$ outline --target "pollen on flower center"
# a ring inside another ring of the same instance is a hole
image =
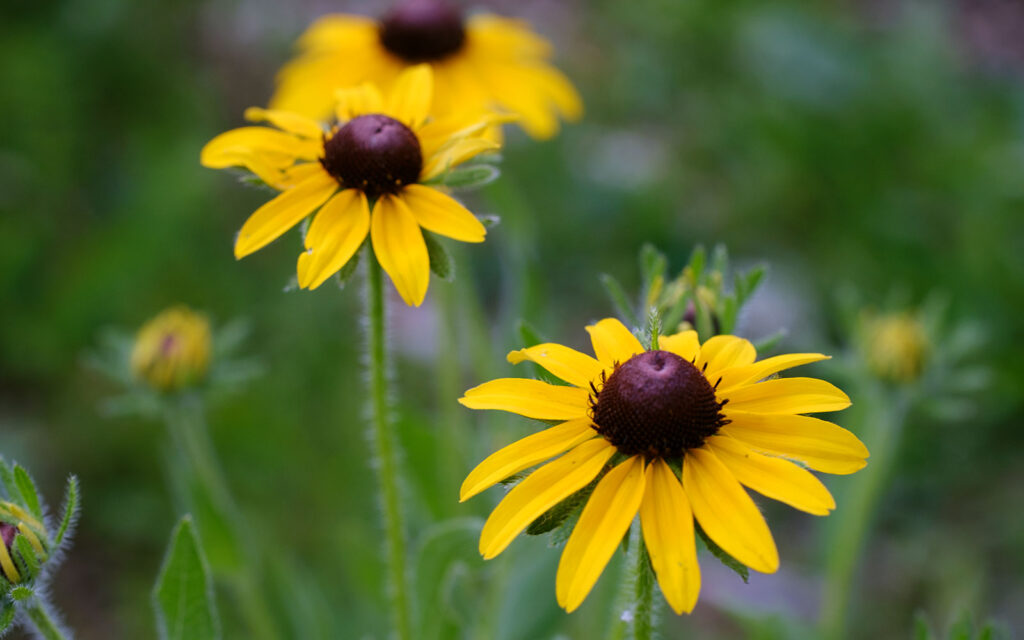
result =
[[[679,456],[687,449],[700,446],[726,422],[720,411],[725,402],[717,402],[714,388],[695,365],[670,352],[655,350],[636,355],[616,369],[605,381],[599,393],[592,397],[592,417],[598,431],[621,452],[627,455],[643,454],[649,457]]]
[[[396,56],[410,63],[430,62],[440,60],[458,51],[464,43],[466,34],[460,12],[443,0],[406,0],[391,10],[382,18],[380,26],[380,41],[384,48]]]
[[[325,170],[346,187],[361,189],[371,198],[386,193],[397,193],[403,186],[417,181],[423,165],[421,146],[417,137],[407,126],[388,116],[373,114],[359,116],[349,121],[324,143],[324,155],[320,160]]]

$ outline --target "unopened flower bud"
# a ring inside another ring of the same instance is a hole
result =
[[[211,330],[207,318],[184,306],[179,306],[164,311],[145,324],[137,334],[131,358],[132,371],[136,377],[159,391],[172,392],[197,384],[205,378],[209,366],[211,346]]]
[[[871,317],[865,321],[864,342],[863,346],[864,356],[871,371],[880,378],[897,382],[912,382],[921,375],[927,358],[930,345],[924,328],[918,319],[906,312],[898,312]]]

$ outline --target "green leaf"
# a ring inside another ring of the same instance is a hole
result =
[[[715,246],[712,261],[712,267],[711,271],[723,274],[728,270],[728,251],[724,244],[719,244]]]
[[[700,526],[695,521],[695,530],[707,549],[713,555],[727,567],[731,569],[741,577],[745,583],[749,583],[749,568],[734,558],[722,549],[712,540],[707,535]]]
[[[348,283],[356,272],[358,267],[365,242],[361,246],[349,260],[335,275],[335,282],[339,289],[343,289]]]
[[[919,611],[914,618],[914,625],[913,636],[914,640],[933,640],[934,635],[931,629],[926,615]]]
[[[13,471],[4,458],[0,455],[0,484],[1,482],[7,495],[11,500],[16,499],[18,492],[17,485],[15,481]]]
[[[69,530],[73,525],[77,518],[79,506],[79,484],[76,476],[71,475],[68,480],[65,492],[63,515],[61,523],[54,541],[54,544],[58,546],[61,544]]]
[[[429,257],[430,270],[439,277],[446,281],[452,281],[454,278],[454,264],[449,254],[440,241],[432,233],[424,231],[423,235],[426,243]]]
[[[754,294],[762,282],[767,270],[765,266],[760,265],[753,268],[738,280],[743,283],[741,291],[738,291],[738,303],[741,306]]]
[[[597,484],[595,480],[549,509],[531,523],[526,530],[526,535],[540,535],[554,530],[566,522],[570,516],[582,510]]]
[[[0,600],[0,635],[4,634],[12,625],[16,612],[16,608],[13,601],[3,596]]]
[[[640,254],[640,264],[643,277],[644,287],[644,299],[647,300],[650,292],[650,288],[655,281],[660,277],[664,280],[664,275],[667,268],[667,257],[652,244],[646,243],[641,247]]]
[[[688,266],[691,271],[693,280],[690,284],[695,286],[700,281],[704,268],[706,260],[706,251],[702,245],[697,245],[692,252]]]
[[[34,483],[25,469],[19,465],[15,465],[14,470],[14,478],[16,485],[25,505],[34,516],[41,521],[43,517],[42,511],[36,488]]]
[[[738,310],[738,304],[735,297],[730,295],[723,298],[721,302],[721,308],[718,315],[720,324],[719,332],[723,334],[732,334],[735,326]]]
[[[164,640],[204,640],[220,638],[219,623],[214,603],[212,582],[207,564],[191,516],[185,515],[172,533],[171,541],[152,594],[152,601],[156,613],[158,636]]]
[[[772,334],[753,343],[759,356],[774,349],[787,334],[787,331],[783,329]]]
[[[496,180],[500,175],[500,171],[497,167],[490,165],[472,165],[450,170],[443,176],[442,183],[447,186],[453,189],[472,189],[482,187]]]
[[[609,274],[601,274],[600,280],[618,315],[630,326],[635,326],[639,324],[637,315],[628,301],[628,298],[623,287],[616,278]]]
[[[517,326],[517,330],[520,336],[523,348],[526,348],[547,342],[540,333],[534,326],[524,319],[519,319]]]

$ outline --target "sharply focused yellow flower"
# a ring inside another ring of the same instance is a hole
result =
[[[428,62],[434,69],[437,88],[433,98],[433,113],[442,115],[458,111],[483,111],[497,107],[518,115],[523,128],[534,138],[549,138],[559,131],[559,116],[576,121],[582,113],[582,102],[569,80],[548,62],[552,47],[520,21],[484,14],[464,19],[460,12],[443,0],[403,0],[379,20],[353,15],[331,15],[318,19],[299,40],[300,55],[284,67],[278,77],[278,88],[270,103],[271,108],[290,111],[317,118],[327,115],[332,107],[334,90],[370,81],[388,89],[407,66]]]
[[[335,92],[335,124],[325,131],[317,121],[290,112],[252,108],[245,112],[248,120],[268,122],[276,127],[245,127],[225,132],[209,142],[201,152],[202,165],[213,168],[244,167],[281,193],[249,216],[236,239],[235,256],[240,259],[266,246],[316,211],[305,235],[305,251],[299,255],[297,270],[299,287],[311,289],[318,287],[352,258],[369,234],[374,253],[407,304],[420,306],[426,294],[430,272],[428,251],[421,228],[464,242],[483,242],[487,230],[471,212],[437,186],[429,185],[450,169],[482,153],[496,150],[500,145],[481,136],[499,119],[495,116],[428,118],[434,79],[429,65],[420,65],[401,72],[386,100],[375,86],[368,84]]]
[[[176,306],[162,312],[150,320],[139,330],[134,343],[131,356],[131,368],[136,378],[160,391],[176,391],[198,383],[206,376],[209,367],[212,341],[210,325],[206,317],[184,306]]]
[[[845,393],[825,381],[809,378],[773,378],[779,371],[828,358],[819,354],[786,354],[758,361],[751,342],[734,336],[714,336],[701,345],[694,330],[660,338],[658,350],[646,350],[626,327],[613,318],[588,327],[596,358],[556,344],[543,344],[509,353],[509,362],[533,361],[569,385],[563,386],[530,379],[498,379],[468,390],[460,402],[469,408],[502,410],[558,424],[499,450],[474,468],[461,487],[462,501],[523,470],[560,455],[528,475],[504,497],[485,523],[479,549],[486,560],[500,554],[534,519],[598,479],[562,553],[556,581],[557,602],[568,611],[574,611],[587,596],[637,514],[655,574],[667,601],[677,613],[690,612],[697,600],[701,580],[696,555],[694,519],[715,543],[749,568],[770,574],[778,568],[779,556],[768,525],[743,486],[815,515],[827,515],[836,505],[828,490],[808,469],[846,475],[865,467],[868,451],[856,436],[835,424],[801,414],[843,410],[851,403]]]

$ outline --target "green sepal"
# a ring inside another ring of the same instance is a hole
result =
[[[424,230],[423,234],[426,244],[428,252],[430,269],[433,273],[442,279],[451,282],[454,278],[454,263],[450,255],[442,244],[433,233]]]
[[[152,593],[152,602],[156,614],[158,635],[163,640],[208,640],[221,638],[220,627],[214,601],[212,581],[207,563],[191,517],[186,514],[175,528],[157,580]]]
[[[14,470],[14,479],[24,504],[32,514],[41,521],[43,517],[41,506],[36,488],[34,483],[25,469],[19,465],[15,465]]]
[[[735,572],[742,578],[745,583],[749,583],[749,568],[745,565],[734,558],[715,543],[703,530],[699,524],[695,522],[695,530],[699,537],[703,542],[708,551],[727,567]]]
[[[54,540],[54,544],[58,546],[62,543],[73,522],[77,516],[79,505],[79,485],[77,476],[71,475],[68,479],[65,492],[63,515],[58,531]]]
[[[460,167],[456,169],[452,169],[443,175],[441,183],[450,188],[464,190],[480,188],[496,180],[500,175],[500,171],[496,166],[480,164]]]
[[[339,289],[344,289],[356,272],[359,264],[364,247],[366,243],[364,242],[348,261],[341,268],[334,276],[334,280]]]
[[[19,553],[13,554],[19,565],[19,569],[23,570],[28,579],[33,579],[38,575],[40,568],[40,558],[38,558],[35,550],[29,542],[27,538],[20,534],[15,537],[14,545]]]
[[[706,260],[706,251],[702,245],[698,245],[692,250],[688,266],[692,280],[689,284],[694,287],[698,284],[698,281],[703,272]]]
[[[664,282],[664,275],[666,271],[668,262],[665,254],[661,252],[653,245],[649,243],[645,243],[641,248],[640,255],[640,263],[643,279],[644,301],[650,302],[653,287],[655,283],[659,281]]]
[[[24,585],[17,585],[10,590],[10,597],[15,601],[25,601],[35,597],[35,591],[32,589]]]
[[[13,601],[9,599],[5,596],[0,596],[0,635],[4,634],[12,626],[17,611]]]
[[[647,324],[648,342],[650,350],[659,350],[659,338],[662,332],[661,317],[656,307],[651,307],[648,314]]]
[[[541,535],[552,531],[562,525],[574,512],[581,511],[597,485],[597,479],[552,507],[528,525],[526,535]]]
[[[525,320],[521,319],[518,322],[517,329],[524,348],[535,346],[547,342],[535,328]],[[568,384],[555,376],[536,363],[528,362],[536,378],[553,385],[565,386]],[[556,422],[553,424],[561,424],[561,422]]]
[[[609,274],[601,274],[600,281],[604,288],[617,314],[631,326],[635,326],[639,323],[636,313],[628,302],[628,298],[623,287],[615,277]]]
[[[4,458],[0,455],[0,483],[2,483],[4,490],[9,498],[13,500],[17,498],[18,492],[17,485],[15,481],[13,471]]]

